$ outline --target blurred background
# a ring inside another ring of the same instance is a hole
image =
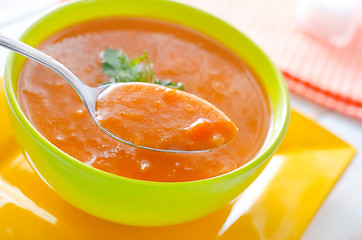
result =
[[[291,93],[292,108],[312,119],[331,132],[356,148],[357,154],[314,218],[304,235],[303,239],[362,239],[362,230],[361,226],[362,218],[362,130],[362,0],[356,0],[240,0],[180,0],[178,1],[200,8],[217,16],[230,23],[245,33],[260,46],[269,55],[284,74]],[[0,0],[0,32],[16,39],[35,19],[45,12],[62,3],[57,0]],[[0,48],[0,75],[3,74],[7,51]]]

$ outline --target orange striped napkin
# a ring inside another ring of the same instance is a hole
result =
[[[308,36],[297,30],[294,17],[296,0],[222,0],[179,0],[179,1],[205,10],[229,22],[248,35],[268,54],[284,73],[290,90],[326,107],[362,120],[362,26],[360,26],[352,42],[347,47],[338,48]]]

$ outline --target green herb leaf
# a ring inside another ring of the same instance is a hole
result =
[[[154,76],[153,63],[149,63],[148,53],[146,51],[141,55],[135,58],[131,61],[125,53],[121,50],[110,49],[106,49],[103,56],[103,62],[102,69],[105,74],[111,77],[111,81],[106,83],[102,83],[102,85],[114,82],[146,82],[153,83],[180,90],[184,90],[185,89],[184,85],[180,82],[174,82],[167,80],[162,80],[158,79]]]

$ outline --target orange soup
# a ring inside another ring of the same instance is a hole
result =
[[[121,49],[132,58],[138,56],[146,50],[150,59],[154,64],[154,72],[157,77],[183,83],[186,91],[206,100],[225,113],[235,124],[239,130],[234,140],[225,147],[206,153],[162,153],[132,147],[118,142],[101,131],[92,121],[79,97],[69,84],[54,72],[32,61],[27,61],[22,70],[18,85],[18,100],[25,114],[38,131],[57,147],[87,165],[118,175],[136,179],[170,182],[199,180],[220,175],[236,169],[251,160],[261,150],[270,126],[270,104],[257,79],[243,62],[230,51],[215,41],[191,29],[175,24],[156,20],[136,18],[114,18],[89,21],[66,29],[45,40],[38,48],[62,63],[87,84],[94,87],[111,80],[102,70],[102,53],[108,48]]]
[[[101,126],[116,136],[133,144],[150,148],[164,150],[193,151],[212,150],[220,147],[232,141],[238,131],[233,122],[222,112],[214,106],[203,99],[183,91],[160,85],[141,82],[126,82],[112,85],[102,92],[98,98],[96,105],[96,118]]]

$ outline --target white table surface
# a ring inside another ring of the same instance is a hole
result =
[[[343,240],[347,239],[354,240],[362,239],[362,121],[351,118],[326,109],[291,93],[291,98],[292,108],[309,117],[333,133],[353,146],[357,149],[357,153],[354,159],[342,176],[319,210],[306,231],[302,239],[307,240]],[[24,30],[28,26],[45,10],[49,8],[57,0],[0,0],[0,32],[16,39]],[[0,49],[0,75],[3,74],[6,57],[8,51],[4,49]]]

